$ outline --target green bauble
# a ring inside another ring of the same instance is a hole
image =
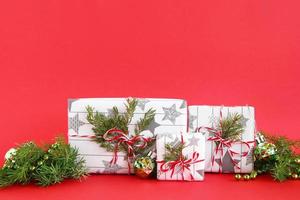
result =
[[[253,179],[255,179],[257,176],[257,172],[256,171],[252,171],[250,174],[250,178]]]
[[[153,159],[151,157],[147,156],[143,157],[141,157],[137,158],[134,162],[134,171],[136,176],[143,178],[149,178],[152,173],[155,167],[155,163]]]
[[[44,159],[47,160],[49,159],[49,156],[48,155],[44,155]]]

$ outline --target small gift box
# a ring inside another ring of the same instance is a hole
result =
[[[189,130],[193,132],[199,132],[206,136],[206,152],[205,171],[208,172],[237,173],[250,173],[253,169],[253,154],[255,131],[255,126],[254,107],[248,106],[227,107],[221,106],[189,106]]]
[[[157,155],[157,179],[162,180],[173,180],[196,181],[200,181],[204,180],[204,168],[205,164],[204,160],[205,156],[205,138],[202,134],[198,133],[188,133],[183,133],[176,134],[172,133],[167,133],[159,134],[156,141]]]
[[[124,174],[129,172],[133,173],[132,164],[132,159],[135,155],[134,151],[138,148],[144,148],[149,141],[147,138],[152,137],[158,133],[163,132],[167,130],[176,133],[187,130],[187,108],[185,100],[177,99],[165,99],[143,98],[137,99],[137,104],[131,120],[128,126],[128,132],[126,132],[113,128],[110,130],[105,130],[105,136],[102,137],[108,142],[114,143],[114,148],[110,151],[108,151],[95,142],[95,136],[94,127],[87,118],[88,116],[87,107],[89,106],[93,108],[93,113],[97,112],[106,116],[112,115],[114,111],[113,107],[117,108],[118,112],[122,114],[126,112],[126,106],[127,98],[84,98],[82,99],[73,99],[69,100],[68,115],[68,136],[69,142],[73,147],[77,147],[80,155],[85,159],[88,170],[91,173],[117,173]],[[149,109],[155,110],[154,114],[154,119],[147,129],[142,132],[139,136],[134,137],[138,121],[143,118]],[[127,153],[123,151],[119,151],[121,148],[126,149]]]

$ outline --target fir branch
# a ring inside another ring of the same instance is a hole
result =
[[[166,162],[178,160],[182,155],[182,152],[185,147],[185,144],[181,143],[180,143],[173,145],[169,143],[167,143],[166,145],[165,143],[166,154],[165,152],[164,159]]]
[[[242,123],[244,118],[243,117],[243,116],[237,113],[231,114],[229,113],[227,117],[226,118],[221,120],[219,125],[218,125],[217,129],[222,131],[222,138],[225,139],[229,139],[235,141],[240,140],[242,134],[244,130],[243,123]]]
[[[255,155],[256,159],[254,165],[256,170],[261,172],[270,173],[274,179],[279,181],[283,181],[291,177],[292,174],[300,175],[300,162],[299,164],[300,155],[295,152],[294,149],[299,147],[299,140],[292,140],[284,136],[274,136],[264,132],[261,132],[267,140],[266,142],[274,144],[276,148],[276,154],[263,159],[259,159],[259,155]],[[257,154],[259,152],[259,146],[257,146],[254,152]]]
[[[127,125],[130,124],[131,121],[133,117],[134,113],[134,112],[136,109],[137,103],[138,105],[138,100],[135,98],[129,98],[126,100],[127,104],[125,104],[126,109],[126,113],[124,114],[124,118]]]
[[[155,110],[151,109],[149,109],[144,115],[144,117],[137,122],[137,125],[135,129],[135,134],[137,135],[148,128],[150,124],[154,121],[155,114]]]
[[[78,156],[77,150],[73,148],[68,144],[66,144],[62,138],[58,138],[55,143],[51,145],[47,145],[48,148],[37,146],[34,142],[29,142],[19,146],[15,154],[5,161],[4,165],[0,171],[0,187],[4,187],[15,184],[27,184],[31,182],[36,182],[36,184],[43,186],[51,185],[57,183],[59,183],[65,179],[68,178],[78,179],[86,175],[86,169],[84,165],[84,160]]]
[[[86,107],[87,113],[87,120],[93,127],[92,129],[96,136],[95,140],[100,146],[104,148],[108,151],[114,151],[114,143],[105,141],[102,136],[106,133],[106,131],[112,128],[116,128],[121,130],[128,135],[128,127],[131,122],[138,103],[138,99],[134,98],[127,98],[125,105],[125,113],[120,113],[117,107],[113,107],[112,111],[112,115],[105,116],[104,114],[98,112],[94,112],[93,108],[89,106]],[[139,135],[142,131],[147,129],[154,119],[155,110],[149,109],[145,114],[143,118],[138,121],[136,126],[134,130],[136,135]],[[127,148],[121,145],[119,149],[121,151],[126,152]]]

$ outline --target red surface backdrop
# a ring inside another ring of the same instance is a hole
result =
[[[141,1],[137,0],[96,0],[84,1],[74,0],[64,1],[58,0],[46,1],[34,0],[20,1],[0,1],[0,91],[1,107],[0,122],[1,128],[0,157],[3,157],[7,149],[16,144],[33,139],[37,141],[48,141],[59,133],[67,133],[67,98],[76,97],[121,97],[125,96],[186,98],[190,104],[213,104],[236,105],[250,104],[256,107],[258,127],[271,132],[285,134],[293,138],[299,138],[300,88],[299,78],[300,52],[300,22],[299,1],[293,0],[288,1],[270,0],[219,1],[179,0],[168,1],[162,0]],[[136,197],[148,199],[161,198],[172,199],[176,198],[242,198],[249,199],[253,197],[280,199],[284,196],[294,199],[299,199],[299,181],[289,181],[282,184],[271,182],[271,178],[260,178],[252,182],[234,182],[231,175],[207,175],[204,183],[175,183],[139,180],[134,177],[120,176],[93,176],[82,183],[68,181],[60,185],[44,189],[33,186],[22,187],[18,186],[0,190],[0,199],[66,199],[65,197],[93,199],[105,199],[112,195],[113,199]]]

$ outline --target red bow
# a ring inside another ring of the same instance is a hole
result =
[[[114,155],[111,161],[110,160],[110,164],[116,164],[118,158],[118,154],[119,146],[122,144],[127,147],[127,155],[128,169],[128,173],[130,173],[131,169],[130,163],[130,159],[135,157],[135,149],[133,148],[137,148],[144,149],[147,145],[147,143],[151,141],[151,138],[145,138],[142,136],[136,135],[138,136],[129,137],[121,130],[120,129],[113,128],[109,130],[103,135],[103,139],[107,141],[108,142],[114,142],[116,143],[114,147]]]
[[[172,161],[167,161],[167,162],[163,160],[161,161],[157,161],[157,163],[161,163],[160,170],[165,173],[171,170],[171,178],[172,178],[175,172],[175,170],[180,170],[175,173],[180,173],[182,178],[183,181],[184,179],[184,173],[186,169],[189,172],[190,178],[189,180],[194,180],[194,178],[190,170],[190,166],[193,164],[198,163],[204,161],[204,159],[200,160],[198,160],[199,156],[199,154],[198,152],[194,152],[192,156],[192,158],[188,159],[185,158],[181,151],[181,153],[180,157],[176,160]],[[183,137],[181,134],[181,141],[183,145]]]
[[[222,136],[222,129],[218,130],[213,128],[207,127],[200,127],[196,129],[196,132],[200,132],[201,129],[205,129],[214,134],[214,136],[208,138],[207,140],[210,141],[218,142],[218,144],[215,149],[215,153],[213,154],[212,161],[212,166],[214,165],[215,161],[215,157],[218,153],[219,151],[221,154],[221,159],[224,155],[224,149],[226,146],[229,153],[231,161],[236,168],[239,169],[238,162],[237,162],[233,159],[234,155],[240,154],[239,155],[242,157],[244,157],[248,155],[250,151],[250,144],[255,142],[253,141],[246,141],[248,142],[242,141],[238,141],[227,139],[223,139]],[[232,149],[232,145],[237,143],[241,143],[242,145],[246,145],[247,149],[247,151],[240,153],[233,150]],[[220,158],[220,166],[219,171],[220,173],[223,165],[223,162]],[[220,111],[220,125],[221,127],[222,117],[222,111]]]

